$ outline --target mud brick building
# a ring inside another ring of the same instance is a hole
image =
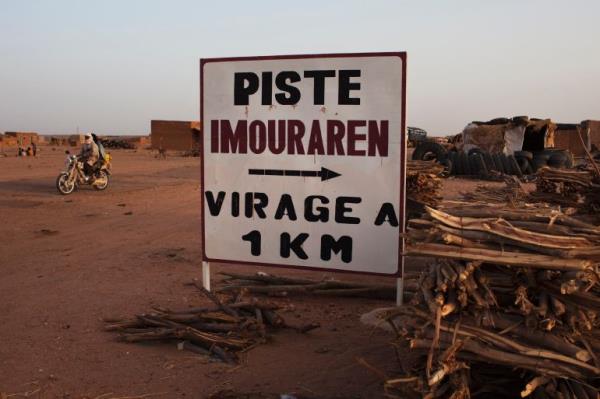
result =
[[[151,120],[151,145],[153,149],[159,149],[179,151],[187,151],[199,149],[201,137],[201,124],[197,121],[179,121]]]
[[[32,132],[5,132],[3,141],[6,146],[20,146],[25,148],[31,146],[32,143],[39,144],[40,140],[38,133]]]
[[[558,123],[555,131],[554,140],[555,147],[557,148],[570,150],[575,157],[584,157],[586,154],[585,149],[589,150],[598,149],[600,150],[600,121],[590,120],[585,120],[578,124],[572,124]],[[580,133],[585,145],[584,149],[579,134]]]

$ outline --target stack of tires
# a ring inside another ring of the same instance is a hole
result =
[[[520,177],[524,174],[520,166],[518,159],[516,155],[506,155],[502,153],[496,153],[492,154],[478,149],[473,149],[467,153],[454,151],[448,154],[449,162],[451,166],[450,171],[450,175],[462,175],[479,176],[483,178],[487,178],[492,174],[499,174],[516,175]]]
[[[448,174],[453,175],[478,176],[485,178],[493,174],[503,174],[521,176],[532,174],[542,167],[549,166],[555,168],[573,168],[573,156],[569,151],[557,149],[546,149],[534,152],[524,151],[517,151],[510,155],[499,153],[491,153],[475,148],[466,153],[461,151],[448,151],[440,144],[433,142],[426,141],[418,144],[412,156],[413,160],[435,160],[446,166]]]

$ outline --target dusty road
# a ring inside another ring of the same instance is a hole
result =
[[[389,336],[363,327],[358,322],[359,313],[386,304],[378,301],[293,298],[297,310],[286,317],[320,321],[324,327],[305,336],[292,333],[277,334],[273,343],[252,350],[239,368],[206,362],[204,358],[175,350],[175,345],[130,345],[116,342],[113,334],[103,332],[100,319],[105,316],[129,315],[147,310],[153,305],[180,307],[197,305],[205,301],[193,288],[183,286],[184,282],[200,275],[199,159],[173,157],[159,162],[147,152],[114,151],[114,178],[108,191],[98,193],[86,187],[68,197],[57,195],[53,182],[64,161],[63,151],[46,149],[40,158],[0,158],[0,341],[0,392],[13,393],[40,390],[33,397],[93,398],[112,391],[115,397],[167,392],[162,397],[204,397],[223,388],[274,393],[293,392],[319,396],[372,397],[380,392],[378,380],[354,361],[357,356],[377,358],[379,363],[390,355]]]
[[[177,350],[175,344],[127,344],[115,341],[115,334],[102,331],[101,317],[142,313],[154,305],[175,308],[196,306],[207,301],[183,282],[201,277],[199,159],[173,157],[158,161],[147,151],[114,151],[114,175],[108,190],[100,193],[85,187],[67,197],[59,196],[54,186],[55,179],[64,162],[64,152],[45,147],[39,158],[0,158],[0,394],[30,393],[31,398],[111,398],[155,394],[157,398],[202,398],[223,389],[276,394],[291,393],[318,398],[375,398],[383,396],[379,379],[355,361],[361,356],[388,371],[396,366],[390,345],[391,335],[361,325],[358,319],[362,313],[391,303],[378,300],[295,297],[290,299],[297,309],[284,315],[291,320],[318,321],[323,327],[305,335],[290,332],[276,333],[273,342],[250,351],[240,366],[234,367],[208,361],[203,357]],[[345,280],[365,279],[393,283],[390,279],[338,274]],[[213,265],[213,276],[222,268],[253,272],[257,268]],[[293,275],[299,272],[277,269],[275,273]],[[326,273],[304,272],[308,276],[319,278]],[[457,185],[446,192],[451,196],[458,192]]]

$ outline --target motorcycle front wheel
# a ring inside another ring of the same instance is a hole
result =
[[[107,188],[109,182],[109,178],[107,173],[103,170],[100,170],[97,174],[95,179],[92,185],[93,185],[94,189],[101,191]]]
[[[70,194],[74,191],[75,187],[75,183],[73,182],[69,183],[69,175],[66,173],[61,173],[57,178],[56,182],[56,186],[58,190],[62,195],[66,195]]]

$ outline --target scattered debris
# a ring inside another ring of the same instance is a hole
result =
[[[473,203],[477,202],[484,203],[507,203],[514,207],[520,204],[525,200],[527,195],[520,181],[513,176],[504,176],[505,186],[501,187],[488,185],[478,185],[474,191],[461,193],[464,200],[465,201]]]
[[[262,294],[276,296],[301,295],[305,294],[329,296],[354,297],[364,297],[395,300],[396,296],[396,287],[391,285],[377,285],[358,283],[344,282],[332,279],[314,280],[302,278],[296,278],[277,276],[260,272],[250,275],[226,272],[220,272],[228,278],[224,280],[225,285],[217,288],[217,292],[233,292],[246,291],[253,294]],[[417,290],[415,276],[408,275],[404,277],[413,280],[405,282],[405,290]]]
[[[277,311],[282,308],[280,304],[244,297],[243,291],[234,297],[221,298],[203,288],[197,281],[193,283],[208,298],[213,302],[212,306],[173,310],[155,307],[151,313],[137,315],[132,318],[104,319],[106,331],[117,331],[120,339],[126,342],[159,341],[179,341],[179,348],[217,358],[226,363],[238,363],[238,353],[247,351],[259,344],[267,342],[269,330],[292,329],[303,334],[320,326],[313,323],[299,326],[289,325]]]

